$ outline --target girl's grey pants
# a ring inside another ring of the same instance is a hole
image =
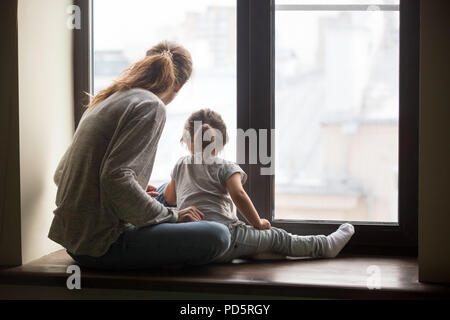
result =
[[[323,257],[328,249],[328,242],[325,235],[304,236],[294,235],[282,229],[274,227],[268,230],[258,230],[251,226],[242,224],[240,225],[230,226],[231,242],[229,249],[224,254],[213,262],[219,263],[230,262],[232,259],[250,257],[261,254],[277,254],[281,256],[302,257]]]

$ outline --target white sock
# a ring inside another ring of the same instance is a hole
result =
[[[348,242],[354,233],[354,226],[348,223],[345,223],[340,226],[337,231],[327,236],[329,246],[329,250],[325,253],[325,257],[332,258],[336,257]]]

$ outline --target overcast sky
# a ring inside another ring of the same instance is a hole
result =
[[[187,11],[198,12],[204,11],[209,6],[236,6],[236,0],[168,0],[164,1],[146,0],[94,0],[94,25],[96,37],[95,40],[96,49],[111,49],[131,46],[130,51],[136,43],[136,39],[141,39],[145,46],[151,47],[152,45],[161,40],[161,36],[156,33],[155,27],[172,26],[181,23]]]

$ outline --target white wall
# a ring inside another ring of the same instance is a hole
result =
[[[20,163],[21,203],[22,264],[61,248],[46,237],[53,217],[56,188],[53,182],[53,173],[60,158],[71,141],[73,130],[72,57],[72,30],[67,28],[66,23],[68,16],[66,12],[67,7],[72,4],[72,0],[18,0],[18,7],[19,88]]]

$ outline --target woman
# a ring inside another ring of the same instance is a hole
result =
[[[192,72],[192,61],[189,52],[181,46],[168,42],[162,42],[148,51],[146,57],[131,66],[111,85],[97,94],[87,108],[74,135],[73,141],[61,160],[55,173],[54,180],[58,187],[55,214],[49,233],[49,238],[65,247],[67,251],[81,266],[106,269],[134,269],[178,265],[199,265],[211,262],[223,254],[229,248],[230,234],[226,227],[218,223],[203,221],[205,215],[194,207],[178,211],[164,206],[151,197],[156,195],[154,187],[147,186],[152,170],[158,143],[165,123],[165,105],[169,104],[190,77]]]

